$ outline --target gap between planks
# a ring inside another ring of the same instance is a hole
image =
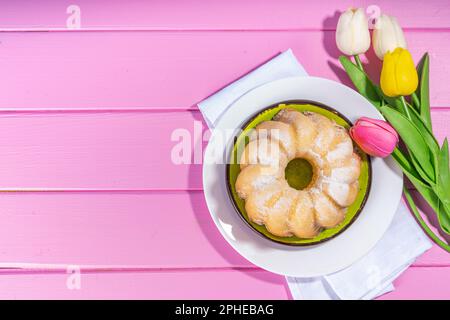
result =
[[[240,267],[160,267],[156,268],[152,267],[129,267],[125,266],[121,267],[81,267],[79,269],[82,274],[131,273],[179,273],[212,272],[270,272],[256,266]],[[37,275],[60,274],[67,274],[69,265],[57,265],[51,266],[45,265],[41,266],[35,265],[31,267],[14,267],[14,263],[10,265],[12,266],[0,267],[0,277],[3,275]],[[412,265],[408,268],[426,269],[424,268],[450,268],[449,264],[438,265],[434,264],[432,265]]]
[[[21,32],[25,33],[32,32],[40,33],[49,32],[115,32],[175,32],[179,33],[188,32],[228,32],[226,33],[243,32],[253,33],[262,32],[335,32],[337,28],[309,28],[305,27],[295,28],[218,28],[176,28],[140,27],[132,27],[128,28],[124,27],[116,28],[118,27],[96,27],[76,29],[70,29],[62,27],[50,27],[46,28],[38,27],[26,27],[22,28],[19,27],[15,28],[0,28],[0,33],[13,33]],[[403,30],[407,32],[450,32],[450,27],[403,27]]]
[[[264,270],[256,266],[234,267],[144,267],[146,266],[141,267],[117,266],[113,267],[107,266],[80,266],[80,272],[85,274],[94,273],[157,273],[161,272],[168,273],[193,272],[231,272],[235,271],[254,272],[260,272]],[[72,267],[69,265],[60,265],[16,264],[1,263],[0,266],[0,275],[29,274],[56,274],[67,273],[68,267]]]
[[[57,109],[53,108],[0,108],[0,115],[17,114],[23,114],[27,115],[38,114],[70,114],[74,113],[78,114],[83,113],[90,114],[88,113],[97,114],[120,113],[169,113],[188,112],[201,113],[197,106],[193,104],[193,106],[181,108],[175,107],[165,108],[167,107],[135,107],[125,108],[123,107],[117,108],[61,108]],[[450,106],[434,106],[430,108],[433,112],[445,111],[450,111]]]

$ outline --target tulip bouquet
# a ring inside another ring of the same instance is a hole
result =
[[[376,21],[372,39],[375,53],[383,62],[379,85],[374,84],[367,75],[359,56],[369,49],[371,41],[367,18],[363,9],[349,9],[340,16],[336,32],[336,42],[338,47],[346,56],[341,56],[339,60],[359,93],[369,100],[380,112],[388,122],[365,118],[361,118],[350,131],[355,142],[370,155],[384,157],[391,154],[406,176],[435,212],[443,232],[450,235],[450,183],[448,139],[446,138],[440,147],[433,133],[430,112],[429,89],[429,57],[427,53],[423,56],[416,69],[411,55],[408,50],[403,32],[395,18],[382,14]],[[450,246],[433,233],[421,216],[408,189],[404,187],[404,193],[408,204],[426,233],[440,246],[450,252]],[[403,144],[398,147],[399,135]],[[348,56],[353,56],[352,60]]]

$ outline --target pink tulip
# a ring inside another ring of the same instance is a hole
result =
[[[394,128],[385,121],[363,117],[358,119],[354,126],[350,130],[350,134],[352,138],[361,148],[365,152],[370,155],[380,157],[387,157],[392,153],[399,141],[399,137]]]

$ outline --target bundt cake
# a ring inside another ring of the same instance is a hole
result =
[[[250,142],[246,145],[240,157],[240,171],[235,184],[237,195],[245,201],[245,209],[250,220],[265,227],[273,235],[283,237],[296,236],[300,238],[315,238],[323,229],[335,227],[344,220],[347,208],[355,201],[359,188],[358,181],[360,173],[361,160],[354,150],[352,140],[345,129],[323,115],[311,112],[302,112],[289,108],[284,108],[271,120],[260,123],[249,135]],[[304,159],[312,166],[311,180],[301,189],[291,185],[285,174],[287,165],[294,159]]]

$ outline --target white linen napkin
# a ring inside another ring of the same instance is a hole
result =
[[[213,128],[216,122],[232,103],[247,92],[263,84],[276,80],[288,77],[297,76],[306,76],[307,74],[302,65],[297,60],[290,49],[275,57],[221,90],[215,93],[198,104],[198,106],[209,128]]]
[[[391,225],[382,238],[368,254],[347,268],[326,276],[311,278],[304,278],[286,277],[290,289],[294,299],[372,299],[383,294],[394,290],[393,281],[419,256],[431,247],[431,243],[410,214],[405,204],[401,201]],[[211,130],[219,118],[233,102],[250,90],[265,83],[282,78],[294,76],[307,76],[307,73],[289,49],[228,86],[199,103],[197,105]]]

